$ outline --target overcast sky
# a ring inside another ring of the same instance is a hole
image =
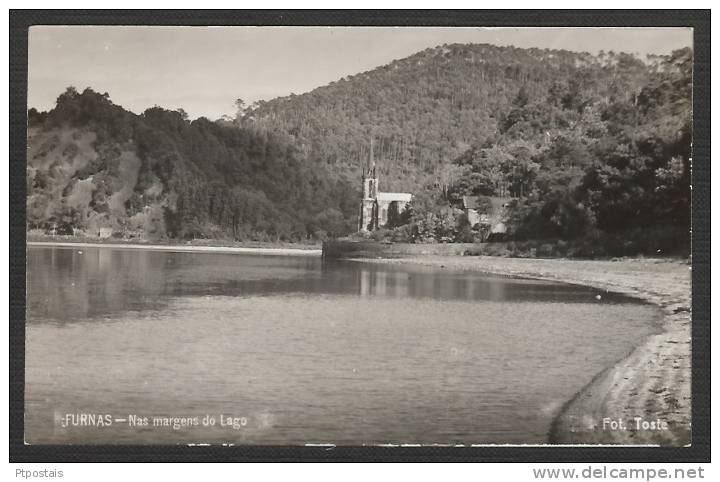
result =
[[[299,94],[349,75],[368,70],[427,48],[447,43],[485,43],[523,47],[553,48],[596,53],[600,50],[663,54],[692,44],[692,30],[680,28],[618,28],[594,29],[572,28],[487,28],[264,27],[40,27],[30,28],[29,52],[28,105],[43,110],[51,109],[60,93],[70,84],[81,90],[88,86],[99,92],[108,92],[113,102],[138,113],[155,104],[169,109],[182,108],[193,118],[204,116],[214,119],[234,112],[233,100],[240,97],[248,103],[294,93]]]

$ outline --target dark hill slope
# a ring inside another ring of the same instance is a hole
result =
[[[309,236],[338,235],[353,229],[345,220],[352,220],[355,209],[350,185],[316,166],[308,166],[297,157],[295,147],[282,136],[250,128],[242,128],[202,119],[189,122],[181,112],[152,108],[137,116],[112,103],[107,96],[88,89],[81,93],[69,88],[58,100],[56,108],[47,113],[29,112],[27,180],[28,184],[28,228],[45,229],[55,226],[65,233],[73,229],[92,234],[104,227],[124,236],[150,237],[234,237],[240,239],[301,240]]]

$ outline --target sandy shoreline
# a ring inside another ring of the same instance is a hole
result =
[[[266,255],[295,256],[312,256],[319,257],[323,252],[319,249],[285,248],[241,247],[204,246],[194,245],[181,246],[183,245],[161,245],[139,244],[111,243],[58,242],[50,241],[44,241],[40,242],[32,241],[27,241],[27,246],[65,247],[82,248],[80,247],[92,248],[99,247],[119,249],[137,249],[152,250],[174,252],[196,252],[229,253]]]
[[[549,431],[549,442],[560,444],[633,444],[682,446],[690,444],[691,403],[691,269],[687,263],[676,260],[648,259],[626,259],[611,261],[444,256],[423,256],[386,259],[369,259],[362,262],[406,263],[582,284],[639,298],[660,307],[664,315],[661,323],[663,332],[638,341],[638,346],[626,357],[599,374],[559,411]],[[647,423],[659,421],[668,423],[666,427],[639,426],[636,417]],[[624,428],[614,429],[602,420],[607,418],[616,421],[621,420]]]

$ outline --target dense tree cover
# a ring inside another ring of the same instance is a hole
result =
[[[504,115],[497,113],[497,129],[489,134],[479,134],[471,147],[442,169],[442,175],[427,181],[426,188],[435,192],[436,202],[415,207],[411,225],[391,236],[417,242],[427,240],[464,241],[482,238],[481,233],[470,233],[461,212],[455,209],[463,195],[515,197],[509,221],[510,239],[592,239],[601,249],[603,244],[614,244],[605,253],[657,252],[680,251],[689,247],[690,209],[690,170],[692,127],[692,50],[684,49],[646,63],[626,54],[600,57],[579,66],[570,77],[556,77],[545,91],[527,83],[519,86]]]
[[[479,240],[457,208],[462,195],[515,197],[509,226],[512,239],[545,238],[568,239],[627,235],[631,230],[663,241],[659,245],[687,245],[689,226],[692,72],[692,50],[686,49],[668,55],[643,58],[612,52],[595,55],[565,51],[457,44],[433,48],[367,72],[344,78],[308,93],[247,105],[238,98],[236,119],[189,121],[182,110],[170,111],[155,107],[137,116],[112,103],[106,94],[68,89],[49,113],[29,112],[28,226],[46,228],[52,223],[89,229],[109,223],[119,232],[141,232],[174,237],[219,237],[296,240],[348,234],[356,229],[360,172],[368,158],[369,140],[373,137],[381,190],[414,192],[413,209],[395,221],[388,238],[418,242]],[[659,244],[651,239],[642,246],[647,251]]]
[[[653,57],[644,62],[628,54],[604,53],[598,56],[559,50],[526,49],[478,44],[452,44],[429,49],[370,71],[347,77],[302,95],[294,95],[256,103],[238,111],[242,123],[260,125],[289,134],[295,139],[299,150],[311,161],[332,166],[343,172],[358,173],[366,159],[370,136],[375,138],[375,156],[382,161],[379,168],[385,186],[392,190],[413,190],[442,175],[443,169],[471,146],[495,135],[500,130],[510,130],[519,138],[530,135],[526,127],[544,133],[583,120],[581,109],[593,98],[601,98],[610,103],[628,103],[659,67],[663,59]],[[559,109],[544,109],[543,104],[550,99]]]
[[[568,239],[611,233],[624,233],[630,243],[639,232],[655,227],[656,243],[646,243],[654,252],[689,246],[690,210],[690,170],[692,127],[692,51],[686,49],[675,52],[647,70],[642,82],[624,84],[625,96],[607,97],[598,85],[603,79],[582,77],[583,89],[565,88],[551,89],[549,97],[516,103],[496,135],[466,153],[457,162],[464,169],[454,187],[461,193],[500,195],[509,194],[520,199],[512,224],[515,239],[554,238]],[[640,71],[644,66],[631,58],[623,61]]]
[[[292,143],[278,134],[252,128],[239,128],[203,118],[190,122],[183,111],[171,111],[154,107],[137,116],[112,103],[107,95],[87,89],[82,93],[70,88],[59,97],[56,108],[46,113],[29,111],[28,199],[28,223],[30,228],[46,229],[51,226],[65,226],[64,230],[94,230],[105,226],[122,235],[150,235],[183,238],[214,237],[232,237],[236,239],[297,240],[345,234],[354,227],[355,196],[347,195],[355,188],[341,177],[301,162]]]

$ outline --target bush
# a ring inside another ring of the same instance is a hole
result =
[[[407,224],[399,227],[391,231],[391,238],[392,242],[401,243],[412,243],[414,240],[413,234],[415,226],[411,224]]]
[[[393,230],[387,229],[378,229],[370,232],[370,238],[377,242],[390,242],[392,238],[393,234]]]

